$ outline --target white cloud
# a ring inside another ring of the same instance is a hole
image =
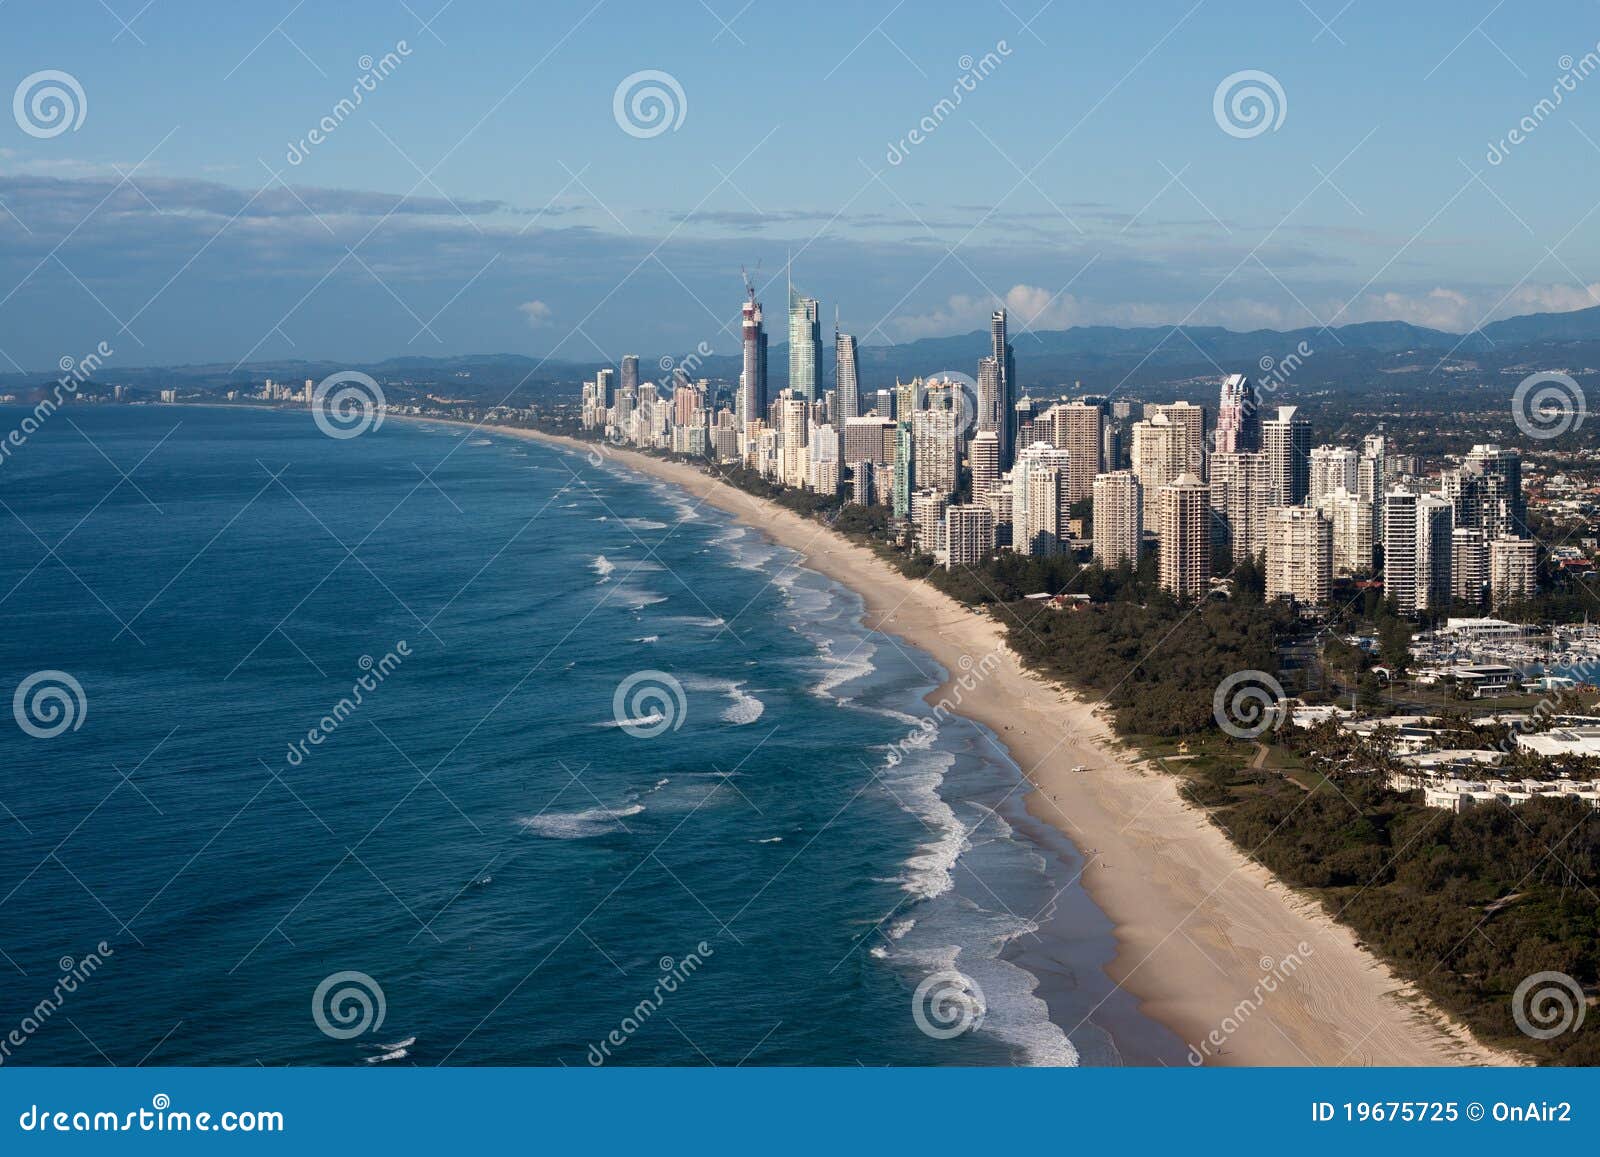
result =
[[[539,300],[531,300],[518,305],[518,310],[523,313],[527,322],[531,327],[538,328],[550,323],[553,317],[553,312],[547,304]]]

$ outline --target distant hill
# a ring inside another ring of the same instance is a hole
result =
[[[1295,381],[1334,388],[1408,374],[1433,374],[1448,361],[1454,371],[1545,362],[1552,368],[1600,363],[1600,306],[1571,312],[1533,314],[1495,322],[1464,335],[1393,321],[1359,323],[1324,329],[1234,331],[1214,326],[1087,327],[1011,333],[1022,388],[1046,393],[1080,384],[1089,391],[1215,378],[1219,371],[1258,375],[1303,346],[1311,351]],[[513,390],[517,402],[572,394],[580,381],[593,376],[597,363],[502,353],[439,357],[402,356],[360,366],[383,381],[442,394],[463,397],[502,397]],[[978,362],[989,350],[987,329],[958,335],[925,338],[903,344],[864,346],[858,351],[863,386],[877,388],[919,375],[952,370],[976,376]],[[290,382],[319,377],[351,366],[325,361],[255,361],[241,366],[202,364],[115,371],[109,379],[152,389],[166,385],[219,388],[256,384],[269,377]],[[732,383],[740,370],[739,358],[732,351],[704,359],[695,374]],[[769,349],[770,386],[782,389],[787,379],[787,345],[774,345]],[[53,372],[0,375],[8,389],[31,388],[57,375]],[[656,357],[641,351],[641,374],[649,381],[663,376]],[[833,377],[831,341],[824,340],[824,379]]]

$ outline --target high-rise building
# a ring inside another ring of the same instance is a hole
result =
[[[1130,469],[1100,474],[1094,479],[1092,515],[1094,558],[1104,568],[1110,569],[1124,564],[1137,565],[1141,548],[1141,490],[1138,478]]]
[[[1102,428],[1103,412],[1100,405],[1077,402],[1057,404],[1036,422],[1036,428],[1048,428],[1048,440],[1059,449],[1067,450],[1069,457],[1069,473],[1068,492],[1070,501],[1077,502],[1091,496],[1095,476],[1102,472]]]
[[[852,335],[841,333],[836,330],[835,341],[835,386],[834,397],[837,413],[831,413],[830,418],[839,425],[859,415],[859,389],[857,371],[857,342]]]
[[[1385,467],[1386,457],[1386,440],[1382,433],[1364,436],[1358,466],[1357,494],[1373,505],[1374,534],[1381,538],[1383,531],[1384,498],[1390,488]]]
[[[912,423],[908,414],[904,419],[896,421],[895,428],[896,445],[892,461],[893,473],[892,509],[895,519],[910,518],[911,493],[915,482],[915,463],[913,455]]]
[[[945,531],[946,569],[975,565],[995,551],[995,522],[993,510],[987,504],[974,504],[948,506],[945,513]]]
[[[1268,482],[1267,458],[1264,452],[1213,452],[1210,461],[1214,543],[1229,546],[1233,563],[1237,565],[1247,559],[1258,559],[1266,550],[1267,512],[1272,506],[1272,494]]]
[[[1480,528],[1457,525],[1452,533],[1452,595],[1457,600],[1474,604],[1482,603],[1487,592],[1489,578],[1488,545]]]
[[[970,445],[969,455],[972,483],[972,501],[976,504],[986,503],[991,492],[998,483],[1000,477],[998,432],[993,429],[977,431]]]
[[[1070,470],[1070,459],[1067,451],[1057,449],[1042,440],[1020,451],[1010,474],[1012,498],[1012,545],[1017,553],[1041,555],[1058,553],[1063,542],[1071,503],[1066,500],[1065,482]]]
[[[844,455],[846,461],[853,462],[864,460],[888,463],[894,461],[896,441],[896,424],[891,418],[876,416],[846,418],[843,425],[845,446]]]
[[[597,398],[601,404],[607,407],[614,406],[617,402],[616,375],[612,368],[607,367],[597,370],[596,379],[596,388]]]
[[[959,412],[951,408],[941,407],[915,411],[912,416],[913,458],[917,489],[922,490],[935,490],[947,496],[953,495],[959,486]]]
[[[631,388],[637,390],[640,383],[639,378],[639,359],[637,355],[627,354],[621,359],[621,372],[620,377],[621,385],[624,389]]]
[[[1497,609],[1510,603],[1531,598],[1536,589],[1537,560],[1538,548],[1535,540],[1518,538],[1496,538],[1489,543],[1489,582],[1492,604]]]
[[[821,364],[820,305],[819,300],[798,294],[791,283],[789,287],[789,388],[809,402],[817,398],[818,374]]]
[[[1036,557],[1050,557],[1066,553],[1069,536],[1067,525],[1070,505],[1065,496],[1069,472],[1061,467],[1039,466],[1030,470],[1028,478],[1026,521],[1024,533],[1018,540],[1017,550]]]
[[[1472,447],[1459,469],[1443,471],[1442,490],[1454,507],[1456,525],[1474,527],[1482,531],[1486,542],[1501,538],[1521,536],[1526,530],[1526,507],[1521,484],[1520,456],[1517,451],[1504,449],[1495,444],[1480,444]]]
[[[943,552],[945,545],[943,538],[945,513],[947,506],[947,496],[935,490],[919,489],[911,495],[910,514],[916,547],[919,553],[938,556]]]
[[[1279,406],[1275,417],[1262,422],[1262,447],[1267,456],[1269,481],[1273,496],[1273,506],[1301,505],[1308,497],[1311,442],[1310,420],[1297,416],[1297,406]]]
[[[1184,472],[1181,467],[1186,454],[1182,430],[1171,423],[1165,415],[1156,412],[1152,417],[1134,424],[1131,459],[1133,472],[1138,476],[1145,499],[1143,527],[1148,532],[1156,529],[1156,515],[1155,498],[1166,484]]]
[[[1312,449],[1310,453],[1309,486],[1308,498],[1312,505],[1317,505],[1326,496],[1341,488],[1351,493],[1356,493],[1358,489],[1358,453],[1352,448],[1326,445]]]
[[[1215,433],[1215,451],[1222,453],[1246,452],[1259,449],[1259,415],[1247,377],[1242,374],[1231,374],[1224,377],[1220,392],[1217,426]]]
[[[1208,593],[1211,565],[1210,495],[1207,485],[1194,472],[1184,472],[1161,488],[1158,497],[1157,533],[1159,556],[1159,574],[1161,586],[1176,597],[1184,599],[1204,597]]]
[[[995,431],[998,442],[1005,437],[1004,431],[1008,418],[1001,393],[1001,368],[993,356],[987,356],[980,360],[978,370],[976,431]]]
[[[875,463],[869,460],[857,460],[850,463],[851,475],[851,502],[864,506],[874,505],[875,500],[875,490],[874,483]]]
[[[1383,521],[1384,563],[1383,578],[1385,594],[1402,614],[1414,614],[1417,608],[1418,564],[1418,514],[1417,505],[1420,496],[1407,490],[1395,489],[1385,493]]]
[[[1204,407],[1185,402],[1148,405],[1144,409],[1147,421],[1160,414],[1178,431],[1179,444],[1173,448],[1176,459],[1174,465],[1179,472],[1192,472],[1204,479],[1206,475],[1205,431],[1206,411]]]
[[[1326,604],[1331,586],[1333,552],[1332,523],[1315,507],[1273,507],[1267,514],[1267,534],[1265,594],[1267,598],[1289,598],[1300,604],[1314,607]]]
[[[753,285],[742,308],[741,330],[742,367],[735,401],[736,425],[742,442],[747,427],[764,418],[767,410],[767,336],[764,329],[761,303],[755,300]]]
[[[1418,584],[1417,609],[1439,609],[1448,607],[1451,599],[1453,527],[1453,511],[1450,502],[1432,495],[1424,495],[1419,498],[1417,506],[1418,542]]]
[[[1008,339],[1007,314],[1004,308],[993,312],[991,319],[991,354],[1000,372],[999,391],[1000,412],[1007,416],[1007,422],[1001,431],[1002,469],[1009,468],[1019,447],[1016,422],[1018,416],[1014,408],[1018,395],[1013,348]]]
[[[1318,506],[1331,521],[1333,538],[1333,565],[1335,574],[1356,575],[1368,573],[1373,566],[1374,524],[1372,504],[1358,494],[1345,490],[1336,490],[1322,498]]]

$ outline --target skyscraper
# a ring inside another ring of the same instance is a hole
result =
[[[954,494],[958,486],[959,442],[958,413],[954,408],[942,407],[915,411],[912,416],[913,456],[916,486],[920,490],[934,490],[948,497]]]
[[[1133,424],[1132,467],[1139,479],[1145,499],[1143,529],[1149,531],[1156,530],[1157,515],[1156,498],[1166,484],[1183,472],[1182,465],[1184,454],[1182,431],[1172,425],[1165,415],[1158,413],[1149,419]]]
[[[1068,488],[1069,501],[1076,502],[1091,496],[1095,476],[1102,472],[1102,409],[1100,405],[1080,402],[1058,404],[1036,422],[1036,427],[1048,427],[1048,439],[1058,448],[1068,451],[1070,462]]]
[[[1319,507],[1332,522],[1333,532],[1334,570],[1336,574],[1353,575],[1364,574],[1371,570],[1373,563],[1374,521],[1372,504],[1358,494],[1344,490],[1336,490],[1321,499]]]
[[[1267,512],[1272,506],[1272,497],[1268,481],[1267,459],[1264,452],[1215,452],[1210,459],[1215,542],[1229,545],[1234,565],[1259,557],[1266,549]]]
[[[1526,531],[1526,507],[1521,485],[1520,457],[1516,450],[1507,450],[1493,444],[1480,444],[1472,447],[1459,469],[1445,471],[1442,477],[1443,491],[1454,507],[1456,525],[1474,527],[1482,531],[1486,542],[1503,537],[1519,537]]]
[[[1007,314],[1004,308],[993,312],[991,319],[991,353],[999,372],[999,392],[1000,412],[1006,416],[1006,422],[1001,431],[1002,468],[1009,468],[1017,451],[1017,415],[1014,408],[1018,397],[1013,349],[1008,339]]]
[[[1448,608],[1451,598],[1453,530],[1453,511],[1450,502],[1433,495],[1423,495],[1417,501],[1417,610]]]
[[[1402,614],[1413,614],[1417,607],[1418,538],[1417,525],[1419,496],[1405,490],[1393,490],[1385,494],[1383,520],[1384,564],[1383,578],[1385,594]]]
[[[1259,450],[1259,414],[1246,376],[1242,374],[1231,374],[1224,377],[1220,393],[1217,425],[1215,433],[1215,451],[1223,453]]]
[[[1265,595],[1268,599],[1287,598],[1308,606],[1320,606],[1327,602],[1331,586],[1333,549],[1331,523],[1316,507],[1275,507],[1268,512]]]
[[[1488,547],[1480,528],[1457,525],[1452,534],[1452,594],[1455,599],[1472,604],[1481,603],[1488,589],[1489,574]]]
[[[1208,487],[1195,473],[1185,471],[1159,490],[1157,525],[1160,585],[1169,592],[1180,599],[1201,598],[1208,592],[1211,562],[1210,500]]]
[[[789,388],[799,397],[811,402],[817,398],[817,374],[821,363],[820,304],[817,299],[801,295],[794,289],[791,281],[789,288]]]
[[[976,428],[979,432],[994,431],[997,435],[997,445],[1003,445],[1004,429],[1008,420],[1001,393],[1000,368],[993,356],[987,356],[979,361],[977,391],[977,417]]]
[[[1069,454],[1044,442],[1037,442],[1019,452],[1010,476],[1012,487],[1012,541],[1016,552],[1035,555],[1056,553],[1057,545],[1065,536],[1063,532],[1070,502],[1065,502],[1065,480],[1070,469]]]
[[[765,417],[767,406],[767,336],[764,329],[761,303],[756,301],[754,287],[750,286],[742,311],[741,326],[742,366],[736,403],[736,418],[742,450],[746,427]]]
[[[969,451],[972,481],[972,501],[976,504],[985,503],[1000,478],[998,433],[991,429],[979,431],[972,440]]]
[[[1492,604],[1497,609],[1509,603],[1529,598],[1535,593],[1537,563],[1537,544],[1533,539],[1501,538],[1489,542],[1489,582]]]
[[[1204,479],[1206,474],[1205,435],[1205,408],[1186,402],[1146,406],[1145,414],[1146,419],[1162,414],[1171,425],[1179,431],[1180,444],[1173,448],[1175,470],[1192,472]]]
[[[596,385],[597,401],[602,405],[608,407],[617,405],[616,374],[611,368],[607,367],[597,370],[596,379]]]
[[[1124,563],[1137,566],[1141,545],[1141,497],[1139,480],[1132,471],[1124,470],[1098,475],[1093,482],[1093,532],[1094,558],[1103,568],[1112,569]]]
[[[1353,448],[1325,445],[1311,450],[1309,472],[1309,500],[1314,505],[1319,504],[1324,497],[1341,488],[1352,493],[1357,492],[1359,476],[1357,452]]]
[[[946,569],[974,565],[995,550],[995,520],[993,511],[986,504],[950,505],[945,511],[945,533]]]
[[[1309,494],[1311,428],[1309,420],[1298,416],[1295,406],[1279,406],[1276,417],[1262,422],[1262,445],[1267,456],[1269,480],[1273,495],[1273,506],[1301,505]]]
[[[836,326],[835,343],[835,397],[838,414],[829,415],[837,426],[860,415],[860,408],[857,369],[857,340],[851,335],[839,332]]]
[[[620,379],[622,388],[638,390],[639,382],[639,359],[637,355],[627,354],[622,357]]]

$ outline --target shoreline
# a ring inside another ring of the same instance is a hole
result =
[[[1483,1045],[1358,943],[1354,934],[1242,854],[1202,811],[1180,798],[1178,778],[1152,766],[1118,739],[1105,719],[1082,697],[1025,669],[1006,644],[1006,628],[984,613],[968,609],[925,582],[909,579],[862,546],[811,520],[714,478],[689,464],[529,429],[486,425],[502,434],[611,458],[633,470],[672,484],[801,555],[799,562],[861,596],[866,628],[893,634],[934,657],[951,677],[926,698],[987,727],[1030,785],[1025,808],[1066,837],[1084,857],[1083,888],[1113,925],[1117,953],[1106,969],[1113,982],[1136,999],[1141,1012],[1193,1046],[1189,1061],[1214,1065],[1522,1065],[1520,1056]],[[1001,657],[982,678],[973,675],[991,652]],[[1059,1026],[1071,1037],[1083,1024]]]

